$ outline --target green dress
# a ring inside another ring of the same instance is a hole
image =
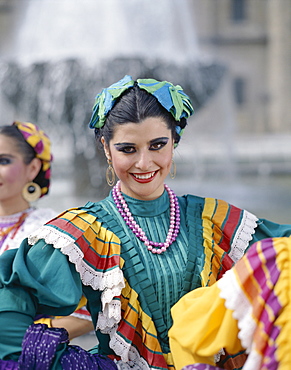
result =
[[[250,244],[267,237],[290,236],[291,225],[279,225],[266,220],[257,219],[254,215],[220,200],[189,195],[178,197],[181,217],[181,225],[177,240],[161,255],[150,253],[143,243],[136,238],[119,214],[111,196],[97,203],[87,203],[84,207],[71,209],[61,214],[25,239],[19,249],[5,252],[0,260],[0,359],[17,358],[21,349],[21,339],[37,313],[66,316],[74,311],[83,293],[87,299],[89,308],[96,330],[96,351],[124,364],[134,365],[136,369],[175,369],[169,347],[168,332],[172,324],[170,309],[184,294],[198,287],[211,285],[241,258]],[[162,196],[152,201],[143,201],[124,196],[135,219],[150,240],[160,242],[165,240],[169,225],[169,196],[164,192]],[[63,349],[58,350],[54,368],[59,368],[58,359]]]

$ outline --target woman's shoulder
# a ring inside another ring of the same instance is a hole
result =
[[[119,244],[119,241],[114,232],[112,232],[110,227],[112,216],[104,206],[103,202],[87,202],[84,206],[71,208],[57,215],[44,224],[41,228],[32,233],[29,238],[29,243],[33,244],[40,239],[44,239],[48,244],[65,243],[65,240],[70,244],[82,239],[85,244],[90,244],[95,238],[102,244],[106,243],[107,240],[111,240]]]
[[[243,211],[243,210],[231,204],[224,200],[218,198],[210,197],[204,197],[191,194],[186,194],[178,198],[187,205],[196,206],[194,205],[205,207],[209,207],[214,209],[219,208],[224,208],[235,209],[239,211]]]
[[[28,213],[27,220],[34,221],[32,222],[37,222],[39,221],[44,223],[48,221],[54,217],[56,217],[57,213],[56,211],[50,208],[36,208],[34,209],[33,209]]]
[[[200,204],[200,203],[204,203],[205,199],[204,197],[195,195],[193,194],[184,194],[184,195],[177,197],[187,202],[192,202]]]
[[[56,212],[52,209],[48,208],[37,208],[39,209],[31,208],[28,212],[26,217],[22,225],[18,229],[16,233],[11,233],[7,239],[6,244],[8,245],[8,249],[13,249],[18,248],[23,239],[27,237],[33,232],[42,226],[51,219],[56,216]]]
[[[104,209],[104,205],[107,201],[107,198],[100,201],[94,202],[89,201],[83,205],[69,208],[65,209],[64,211],[58,212],[48,208],[39,208],[34,210],[31,216],[34,217],[40,217],[43,215],[49,215],[51,216],[48,223],[52,222],[56,219],[62,219],[66,218],[71,219],[77,219],[91,215],[96,219],[100,217],[99,213]]]
[[[204,198],[204,197],[191,194],[184,194],[186,195],[178,196],[179,202],[182,207],[184,206],[186,209],[190,209],[193,210],[198,209],[202,210],[205,204],[205,202],[207,198]]]
[[[60,219],[67,219],[68,221],[77,220],[82,220],[86,219],[89,225],[100,218],[101,220],[106,212],[106,207],[107,197],[104,200],[96,202],[89,201],[85,204],[81,206],[69,208],[58,214],[57,215],[55,211],[53,218],[47,224],[53,224],[55,220]]]
[[[103,274],[109,275],[106,278],[110,280],[109,274],[113,280],[123,281],[122,274],[120,268],[120,240],[109,225],[112,218],[111,214],[105,210],[99,202],[95,203],[89,202],[83,206],[68,209],[52,219],[40,228],[30,234],[28,238],[28,244],[35,248],[42,248],[44,244],[50,244],[54,249],[59,249],[61,253],[67,255],[70,261],[75,264],[85,285],[91,285],[95,288],[101,289],[104,283]]]
[[[117,291],[120,295],[120,287],[124,286],[123,274],[121,268],[123,262],[120,257],[120,241],[110,228],[103,223],[103,214],[102,206],[98,203],[93,203],[89,202],[83,206],[68,209],[54,217],[43,225],[29,234],[27,239],[26,244],[30,246],[30,253],[40,253],[44,249],[55,250],[68,257],[68,261],[75,265],[76,270],[80,275],[81,280],[85,286],[90,286],[96,290],[114,290],[112,298]]]

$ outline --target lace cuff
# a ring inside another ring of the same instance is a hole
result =
[[[252,239],[252,235],[255,233],[255,229],[257,225],[258,218],[254,215],[247,211],[243,211],[243,216],[240,225],[237,230],[234,236],[230,252],[229,253],[229,257],[236,263],[240,259],[241,259],[249,245],[250,240]]]

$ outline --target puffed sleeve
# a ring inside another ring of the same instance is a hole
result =
[[[199,288],[184,296],[171,310],[174,322],[172,327],[169,332],[171,350],[176,368],[178,370],[184,366],[196,363],[203,363],[211,365],[215,365],[215,360],[214,355],[219,353],[222,348],[227,348],[229,352],[236,353],[243,349],[238,338],[238,327],[237,322],[233,317],[233,312],[225,307],[225,303],[219,294],[220,292],[216,284],[210,287]]]
[[[19,249],[5,252],[1,257],[0,264],[0,358],[5,359],[13,353],[16,360],[21,350],[21,342],[27,328],[33,322],[33,318],[39,314],[53,316],[67,316],[74,312],[83,294],[87,299],[87,305],[96,329],[110,331],[121,319],[121,307],[119,298],[122,289],[125,285],[122,270],[123,262],[120,257],[120,240],[108,227],[113,217],[105,211],[101,205],[88,202],[86,206],[79,208],[73,208],[64,212],[57,217],[29,235],[28,239],[24,240]]]
[[[178,370],[183,366],[196,363],[206,363],[214,366],[214,356],[221,348],[225,348],[228,353],[235,354],[244,348],[248,354],[245,364],[245,368],[256,370],[265,368],[284,369],[289,369],[291,361],[290,347],[291,307],[290,291],[291,281],[291,237],[286,237],[265,239],[252,245],[243,258],[218,281],[210,287],[201,288],[187,294],[172,308],[173,326],[169,333],[172,352],[175,364]]]
[[[33,321],[33,319],[39,312],[50,315],[59,315],[66,316],[73,312],[77,306],[82,295],[82,285],[79,274],[76,270],[74,265],[67,260],[69,259],[57,249],[46,243],[41,239],[34,246],[29,246],[26,238],[17,250],[6,251],[0,258],[0,356],[3,360],[14,354],[21,352],[21,343],[25,332],[27,328]]]

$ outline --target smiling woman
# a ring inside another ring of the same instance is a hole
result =
[[[113,137],[108,144],[103,140],[107,160],[111,161],[114,169],[115,168],[117,177],[121,180],[121,191],[127,195],[142,200],[150,200],[161,196],[164,190],[164,182],[169,172],[172,161],[174,146],[171,129],[167,128],[167,124],[162,118],[156,117],[143,119],[138,125],[135,123],[129,123],[115,128]]]
[[[43,130],[34,124],[27,122],[15,122],[11,125],[3,126],[0,127],[0,255],[8,250],[15,249],[19,247],[23,239],[27,237],[34,231],[51,219],[56,216],[56,212],[50,208],[38,208],[31,205],[31,202],[35,202],[41,197],[47,195],[49,191],[51,173],[50,171],[52,158],[50,140]],[[46,318],[41,320],[52,326],[59,326],[66,327],[72,338],[87,332],[93,329],[91,321],[87,311],[80,309],[70,317],[56,318]]]
[[[46,134],[36,126],[31,123],[16,122],[12,125],[0,127],[0,254],[8,249],[17,248],[21,242],[28,234],[42,225],[57,214],[51,209],[37,209],[31,206],[30,203],[47,194],[49,190],[50,180],[50,165],[52,158],[50,150],[50,141]]]
[[[81,363],[84,369],[111,369],[162,370],[179,368],[179,363],[173,361],[168,334],[172,324],[171,308],[187,293],[197,288],[211,286],[244,255],[250,245],[268,236],[291,235],[291,225],[280,225],[261,219],[248,212],[218,199],[197,197],[193,195],[176,196],[165,182],[171,170],[174,152],[193,109],[189,98],[180,86],[175,86],[169,82],[150,79],[139,79],[135,81],[128,75],[121,80],[101,91],[96,97],[89,126],[95,130],[96,139],[102,146],[108,161],[107,181],[114,186],[108,197],[98,202],[89,202],[84,206],[67,210],[35,232],[15,251],[6,254],[0,261],[0,354],[2,359],[9,360],[9,365],[33,367],[39,356],[46,356],[48,369],[72,369]],[[69,345],[66,332],[54,330],[43,325],[33,325],[33,318],[37,311],[55,315],[73,312],[83,294],[88,300],[87,306],[92,316],[98,343],[89,353]],[[246,356],[241,352],[225,359],[229,365],[233,357],[237,361],[231,368],[240,369]],[[7,334],[5,328],[16,319],[19,324],[17,330]],[[1,268],[4,264],[13,267],[12,274]],[[40,345],[29,345],[37,339]],[[115,185],[115,173],[119,180]],[[4,367],[8,362],[2,361]],[[16,293],[18,300],[13,299]]]

